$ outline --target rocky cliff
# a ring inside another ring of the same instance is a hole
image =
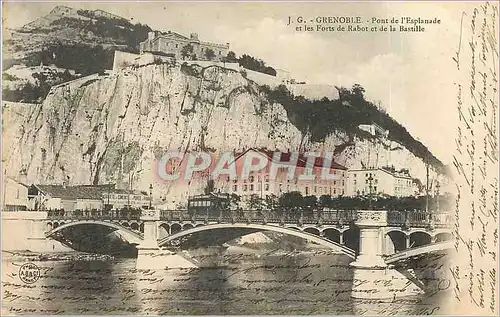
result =
[[[378,155],[377,164],[382,166],[389,162],[397,168],[410,168],[411,174],[423,177],[424,163],[395,142],[353,139],[341,132],[331,135],[322,143],[312,143],[289,121],[282,105],[268,102],[256,83],[246,79],[244,73],[215,66],[205,67],[155,63],[110,74],[89,76],[53,87],[42,104],[32,105],[10,103],[4,104],[4,160],[8,175],[27,183],[41,183],[100,184],[112,182],[126,187],[130,180],[134,188],[146,190],[153,183],[155,200],[167,198],[172,200],[185,198],[186,189],[163,183],[155,176],[155,161],[168,151],[237,151],[251,147],[265,147],[269,149],[296,150],[300,147],[307,150],[338,150],[337,160],[349,168],[375,161],[374,155]],[[188,190],[191,194],[200,190],[200,184],[191,184]]]

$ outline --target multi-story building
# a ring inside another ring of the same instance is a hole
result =
[[[320,157],[316,158],[312,167],[312,173],[316,176],[311,180],[301,180],[299,176],[304,174],[306,167],[306,159],[303,155],[299,155],[296,164],[290,161],[292,153],[281,153],[280,159],[276,160],[271,151],[263,150],[250,149],[242,153],[235,155],[235,161],[230,164],[235,164],[237,170],[241,167],[247,153],[252,152],[260,156],[263,160],[267,161],[267,166],[259,171],[250,173],[247,180],[240,177],[236,179],[231,179],[227,177],[219,181],[216,187],[223,192],[239,195],[242,201],[248,200],[252,195],[256,195],[261,198],[272,195],[279,197],[284,193],[289,192],[298,191],[304,196],[308,196],[313,195],[319,197],[323,195],[338,196],[343,195],[345,191],[345,178],[347,175],[347,169],[343,166],[333,161],[329,167],[327,167],[328,174],[333,175],[332,179],[324,179],[320,176],[323,171],[324,159]],[[276,177],[271,177],[271,165],[273,162],[284,166],[284,168],[279,168],[276,173]],[[289,172],[288,168],[295,170],[292,177],[286,177]],[[239,171],[237,175],[242,175]]]
[[[408,171],[397,171],[386,168],[375,168],[371,169],[357,169],[348,171],[347,175],[346,196],[373,195],[386,195],[400,197],[412,196],[418,191],[414,182]]]
[[[200,41],[197,34],[193,33],[188,37],[172,31],[165,32],[149,32],[146,40],[140,43],[140,50],[141,54],[148,52],[155,54],[175,57],[178,59],[186,59],[190,60],[194,59],[201,60],[212,60],[219,61],[226,56],[229,48],[229,43],[223,44],[204,42]]]

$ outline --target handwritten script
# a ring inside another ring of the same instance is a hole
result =
[[[451,268],[456,305],[466,308],[461,313],[498,314],[497,298],[498,236],[498,134],[497,130],[498,102],[498,5],[490,3],[476,4],[473,10],[462,15],[463,21],[459,48],[452,58],[457,65],[456,96],[456,107],[459,120],[455,142],[456,146],[454,153],[454,171],[456,175],[456,195],[454,237],[457,263]]]

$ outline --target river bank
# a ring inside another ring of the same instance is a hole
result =
[[[20,260],[29,261],[45,262],[50,261],[111,261],[116,258],[110,255],[90,253],[74,251],[64,252],[35,252],[27,250],[23,251],[12,251],[2,250],[2,258],[6,259],[10,259],[16,261]]]

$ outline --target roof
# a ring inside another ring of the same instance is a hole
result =
[[[78,185],[74,186],[52,185],[43,185],[39,184],[34,186],[45,195],[50,196],[55,198],[70,199],[91,199],[98,200],[102,198],[102,195],[109,193],[112,194],[128,194],[139,195],[137,194],[148,195],[144,192],[133,191],[122,189],[118,189],[114,188],[115,184],[105,185]]]
[[[235,162],[242,157],[250,151],[252,151],[263,154],[268,157],[268,161],[273,161],[277,163],[285,164],[289,163],[290,159],[292,155],[292,152],[286,152],[272,151],[265,149],[257,149],[251,148],[239,154],[235,154]],[[300,153],[298,158],[296,167],[306,167],[307,158],[304,153]],[[314,167],[323,167],[325,163],[325,158],[321,156],[320,157],[316,157],[314,163]],[[330,168],[335,169],[347,170],[346,167],[332,160]],[[281,153],[281,156],[279,160],[274,160],[274,153]]]
[[[409,174],[401,173],[402,172],[393,171],[389,169],[383,167],[381,168],[373,168],[357,169],[353,169],[349,170],[350,173],[361,172],[370,172],[381,171],[386,173],[394,177],[398,178],[413,179]]]
[[[229,194],[225,193],[220,193],[212,192],[208,194],[204,194],[189,196],[188,200],[198,200],[217,199],[229,199]]]

